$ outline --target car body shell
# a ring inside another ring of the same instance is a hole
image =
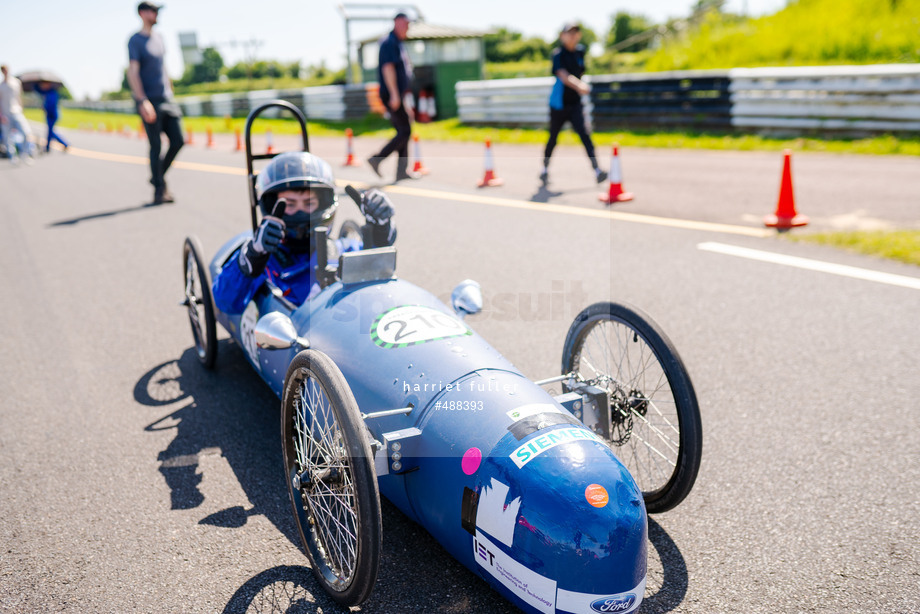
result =
[[[341,370],[363,414],[412,406],[408,413],[365,420],[372,437],[382,445],[374,460],[381,492],[404,513],[429,531],[454,557],[527,612],[633,612],[645,594],[647,522],[641,491],[609,447],[542,388],[534,384],[436,297],[402,278],[346,285],[337,280],[293,312],[265,288],[257,292],[243,314],[216,313],[217,319],[243,348],[248,360],[276,395],[281,396],[288,366],[301,347],[269,350],[256,346],[253,330],[258,318],[276,310],[288,315],[298,335],[331,358]],[[211,279],[250,233],[243,233],[222,246],[210,265]]]

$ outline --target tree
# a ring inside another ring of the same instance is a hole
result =
[[[504,53],[501,52],[499,48],[502,44],[520,40],[523,35],[519,32],[514,32],[502,27],[492,33],[486,34],[483,38],[485,50],[485,62],[502,62],[506,61]]]
[[[580,28],[582,35],[580,42],[583,45],[590,50],[591,45],[598,41],[598,37],[595,31],[588,27],[582,24]]]
[[[649,30],[653,25],[647,18],[641,15],[631,14],[621,10],[613,16],[611,26],[606,38],[605,48],[611,49],[630,38]],[[628,52],[639,51],[648,47],[652,37],[642,41],[638,41],[623,48],[618,48],[619,51]]]
[[[200,62],[192,66],[187,67],[179,83],[184,85],[188,85],[200,83],[215,82],[219,80],[221,72],[224,66],[224,62],[218,51],[211,46],[202,50],[202,58]]]
[[[541,60],[548,59],[551,51],[551,45],[539,37],[524,38],[520,32],[515,32],[503,27],[495,32],[484,36],[485,58],[487,62],[502,63],[509,62]]]

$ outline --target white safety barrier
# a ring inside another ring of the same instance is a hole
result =
[[[783,128],[804,130],[890,132],[920,131],[920,65],[916,64],[890,65],[803,67],[736,69],[730,70],[733,126],[745,128]]]
[[[500,123],[524,125],[529,124],[545,124],[549,117],[548,107],[549,97],[556,78],[550,77],[528,78],[457,82],[456,91],[459,118],[464,123]]]
[[[344,120],[346,111],[345,96],[345,86],[339,85],[304,88],[302,92],[306,114],[311,118],[333,120]]]
[[[675,73],[645,73],[595,76],[594,80],[604,85],[595,90],[609,97],[609,91],[624,92],[623,113],[632,101],[627,98],[640,81],[645,84],[641,108],[629,109],[634,113],[646,109],[646,121],[654,124],[656,109],[667,109],[671,124],[677,124],[673,102],[676,90],[692,92],[700,88],[712,87],[711,82],[720,76],[729,80],[730,102],[726,100],[724,110],[719,110],[725,128],[740,131],[779,131],[789,133],[817,132],[831,134],[837,133],[920,132],[920,64],[896,64],[890,65],[753,68],[722,71],[680,71],[678,79]],[[548,118],[548,102],[554,79],[548,77],[461,82],[457,83],[456,90],[460,119],[465,123],[525,125],[546,125]],[[687,120],[701,115],[701,109],[685,104]],[[605,109],[621,103],[604,100]],[[729,118],[724,117],[730,103]],[[630,118],[623,121],[627,128]]]

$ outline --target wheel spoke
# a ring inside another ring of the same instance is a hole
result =
[[[680,445],[680,432],[675,400],[667,377],[653,349],[635,329],[623,322],[605,319],[596,321],[587,332],[575,358],[576,379],[580,379],[607,390],[616,405],[611,410],[618,413],[621,404],[624,413],[617,423],[617,434],[613,435],[622,445],[610,445],[633,475],[643,491],[652,491],[662,487],[670,478],[676,466]],[[631,401],[641,406],[642,413],[632,408]]]
[[[297,474],[311,476],[301,483],[301,496],[313,520],[312,533],[329,569],[343,585],[351,581],[357,562],[358,535],[355,492],[347,449],[329,399],[316,379],[308,376],[299,384],[294,410],[294,448]],[[316,477],[329,474],[331,469],[341,482],[333,483]]]

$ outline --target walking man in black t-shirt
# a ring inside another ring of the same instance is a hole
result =
[[[172,97],[172,86],[164,67],[165,46],[162,37],[152,29],[157,22],[160,5],[145,1],[138,4],[138,13],[143,23],[142,29],[130,38],[128,44],[129,57],[128,80],[139,114],[143,121],[150,147],[151,184],[155,187],[153,204],[172,203],[174,199],[165,182],[165,174],[184,142],[181,121],[181,110]],[[161,133],[166,133],[169,140],[169,148],[161,160]]]
[[[404,179],[414,179],[418,176],[408,170],[408,147],[411,134],[411,124],[414,114],[412,109],[405,106],[405,99],[410,90],[412,79],[412,65],[403,43],[407,36],[409,25],[409,19],[405,13],[399,12],[394,19],[394,28],[388,35],[379,41],[379,55],[378,72],[379,92],[381,100],[389,112],[389,119],[396,131],[396,135],[386,144],[380,152],[370,158],[368,162],[376,174],[382,177],[378,167],[384,159],[394,152],[398,155],[396,181]]]
[[[584,114],[581,97],[589,93],[590,87],[581,79],[585,71],[585,47],[579,43],[582,36],[579,23],[566,23],[559,36],[561,45],[552,51],[552,73],[556,78],[550,98],[550,121],[549,138],[545,148],[543,168],[539,178],[545,185],[548,181],[548,165],[559,133],[566,121],[570,122],[572,127],[581,139],[594,170],[597,183],[602,183],[608,175],[598,167],[593,143],[585,125]]]

